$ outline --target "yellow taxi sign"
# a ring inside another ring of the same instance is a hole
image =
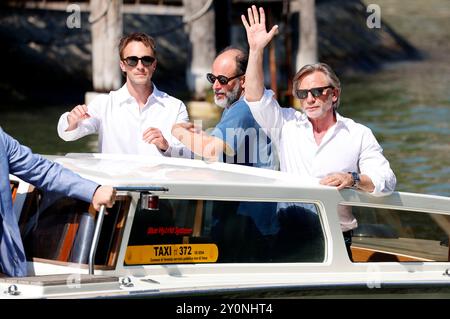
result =
[[[201,263],[216,262],[218,258],[218,249],[216,244],[173,244],[169,245],[152,245],[128,246],[125,258],[125,264],[129,265],[146,264],[156,264],[179,263]]]

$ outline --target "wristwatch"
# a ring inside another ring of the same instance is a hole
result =
[[[356,172],[349,172],[347,173],[351,174],[353,181],[353,183],[351,187],[358,188],[358,187],[360,183],[360,174]]]

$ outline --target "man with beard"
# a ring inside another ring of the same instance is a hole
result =
[[[226,163],[236,164],[261,168],[276,169],[277,164],[270,140],[255,120],[247,104],[243,99],[245,88],[245,71],[247,67],[248,56],[243,50],[233,47],[226,47],[215,59],[212,66],[212,73],[207,73],[207,79],[212,85],[215,103],[220,107],[224,108],[221,119],[214,129],[208,134],[196,127],[191,123],[180,123],[173,126],[172,134],[194,153],[209,161],[222,161]],[[270,258],[269,254],[273,235],[279,230],[275,218],[276,203],[230,202],[215,202],[213,209],[211,235],[219,247],[220,262],[229,262],[257,260]]]

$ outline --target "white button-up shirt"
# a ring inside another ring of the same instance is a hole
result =
[[[337,121],[326,133],[319,146],[315,141],[312,125],[305,114],[290,108],[281,108],[274,98],[272,90],[266,90],[261,100],[257,102],[247,102],[255,119],[265,129],[277,148],[280,160],[280,170],[294,174],[306,180],[313,179],[317,181],[332,173],[355,171],[370,177],[375,187],[371,194],[375,196],[389,195],[394,189],[396,184],[396,178],[387,160],[382,153],[382,149],[369,128],[350,119],[336,114]],[[341,224],[343,231],[355,228],[357,224],[355,219],[348,210],[343,211],[340,207]]]
[[[57,128],[59,136],[66,141],[72,141],[87,135],[97,133],[99,134],[99,152],[106,153],[123,153],[127,154],[164,155],[169,156],[175,148],[181,149],[182,145],[171,133],[172,126],[177,123],[189,121],[188,115],[185,104],[181,101],[159,90],[153,84],[153,92],[149,97],[144,107],[140,108],[135,98],[131,96],[125,84],[119,90],[97,96],[88,106],[88,113],[91,117],[81,121],[76,129],[67,132],[68,122],[67,117],[69,112],[64,113],[59,120]],[[161,152],[155,145],[147,143],[143,140],[143,132],[150,127],[158,128],[171,147],[165,152]]]

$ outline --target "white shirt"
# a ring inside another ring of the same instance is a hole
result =
[[[182,149],[182,145],[171,133],[172,126],[177,123],[189,121],[185,103],[159,90],[153,84],[153,92],[149,97],[144,107],[140,108],[135,98],[131,96],[125,83],[119,90],[97,96],[88,106],[88,113],[91,117],[80,122],[77,128],[71,131],[66,131],[69,124],[67,118],[69,112],[64,113],[60,118],[57,126],[58,134],[64,141],[73,141],[90,134],[99,133],[99,152],[108,153],[143,154],[147,155],[168,156],[175,153],[174,149]],[[154,145],[147,143],[143,140],[143,132],[150,127],[158,128],[169,144],[170,148],[163,153]],[[188,157],[190,156],[190,152],[184,152]]]
[[[322,178],[333,173],[355,171],[370,177],[375,187],[371,194],[375,196],[389,195],[394,189],[396,184],[396,178],[387,160],[382,153],[382,149],[369,128],[350,119],[336,114],[337,122],[327,132],[318,146],[314,137],[312,125],[305,114],[290,108],[281,108],[274,98],[272,90],[266,90],[260,101],[256,102],[247,102],[253,115],[260,126],[264,128],[277,148],[280,161],[280,170],[291,173],[308,180],[314,179],[318,182]],[[346,231],[357,227],[357,223],[350,210],[339,206],[339,212],[342,230]]]

